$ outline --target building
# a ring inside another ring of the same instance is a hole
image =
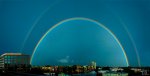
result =
[[[92,60],[91,65],[93,68],[94,69],[96,69],[96,63],[97,62],[93,61]]]
[[[5,71],[26,71],[30,66],[30,57],[31,56],[20,53],[4,53],[6,54],[2,54],[0,57],[0,69],[4,70]]]
[[[102,76],[128,76],[128,73],[124,73],[114,72],[106,72],[108,73],[103,73]]]

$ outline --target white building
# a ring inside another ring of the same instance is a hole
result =
[[[105,72],[107,73],[103,73],[102,76],[128,76],[128,73],[124,73],[112,72]]]
[[[96,68],[96,63],[97,62],[93,61],[92,60],[91,65],[95,70]]]

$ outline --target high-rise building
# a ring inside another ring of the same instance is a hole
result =
[[[10,70],[12,71],[13,70],[21,70],[25,71],[26,68],[30,66],[30,57],[31,56],[20,53],[5,53],[1,55],[0,58],[0,69],[7,70],[5,71]]]

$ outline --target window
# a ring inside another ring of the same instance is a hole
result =
[[[7,56],[4,56],[5,59],[7,59]]]

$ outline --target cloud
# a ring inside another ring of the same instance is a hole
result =
[[[58,62],[62,63],[66,63],[70,62],[66,59],[61,59],[59,60],[58,61]]]
[[[74,60],[71,60],[71,63],[74,63]]]
[[[58,62],[63,63],[69,63],[69,56],[66,56],[66,57],[58,60]]]

